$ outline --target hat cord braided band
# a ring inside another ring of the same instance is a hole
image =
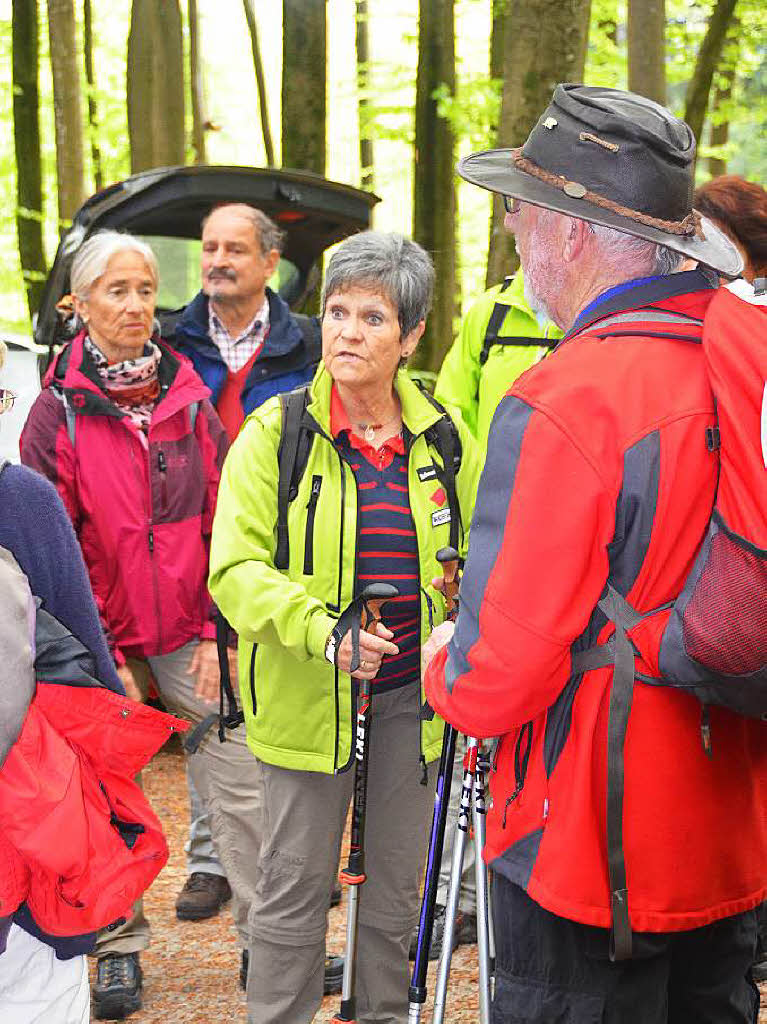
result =
[[[693,209],[682,221],[672,221],[654,217],[621,205],[586,189],[579,198],[594,205],[648,226],[676,235],[685,236],[694,234],[701,238],[705,238],[701,226],[699,213]],[[545,170],[523,155],[521,147],[512,150],[512,159],[516,168],[549,184],[565,192],[565,185],[572,184],[566,177]]]

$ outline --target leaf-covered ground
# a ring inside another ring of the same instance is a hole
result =
[[[171,851],[168,864],[146,895],[145,905],[153,930],[152,946],[141,956],[144,975],[144,1007],[129,1019],[134,1024],[246,1024],[245,999],[238,986],[240,951],[230,914],[226,910],[216,918],[201,922],[178,922],[174,912],[174,901],[186,877],[183,847],[188,825],[188,807],[182,757],[177,747],[162,750],[143,774],[145,790],[166,831]],[[478,1016],[476,993],[476,946],[463,946],[454,953],[446,1016],[450,1024],[477,1024]],[[340,953],[344,945],[345,897],[341,907],[330,910],[328,949]],[[327,997],[314,1024],[327,1024],[338,1009],[338,997]],[[759,1017],[760,1024],[767,1024],[767,986],[763,986],[763,1008]],[[432,964],[428,983],[430,994],[434,992],[434,968]],[[431,1014],[427,1011],[422,1019],[428,1024]]]

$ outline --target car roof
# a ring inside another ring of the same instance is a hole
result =
[[[301,303],[311,286],[310,271],[325,249],[353,233],[369,228],[372,208],[380,199],[372,193],[329,180],[311,172],[268,168],[208,165],[159,168],[139,173],[91,195],[74,216],[72,226],[61,239],[54,262],[47,279],[34,331],[36,343],[49,344],[56,324],[56,304],[69,289],[69,271],[73,257],[87,237],[99,229],[110,228],[143,235],[198,239],[202,218],[220,203],[243,202],[259,207],[287,233],[283,255],[295,265],[301,277],[301,286],[294,294],[293,305]]]

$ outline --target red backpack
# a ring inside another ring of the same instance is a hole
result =
[[[646,308],[610,316],[588,329],[589,335],[603,338],[624,335],[667,338],[701,344],[715,401],[717,424],[707,429],[705,441],[710,451],[719,451],[719,474],[715,501],[705,538],[683,588],[670,607],[670,615],[662,635],[658,662],[662,678],[641,681],[677,687],[697,697],[702,703],[701,727],[704,749],[712,754],[707,705],[716,703],[746,716],[767,719],[767,308],[745,301],[722,287],[709,304],[704,321],[679,313]],[[630,958],[632,945],[623,844],[623,750],[635,683],[635,650],[628,632],[641,621],[669,607],[638,613],[610,583],[598,605],[616,629],[609,641],[573,655],[573,673],[609,665],[614,667],[608,719],[607,850],[613,924],[611,957],[616,960]]]

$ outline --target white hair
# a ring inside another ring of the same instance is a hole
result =
[[[589,227],[598,240],[600,248],[609,264],[614,265],[623,262],[624,258],[630,258],[639,270],[649,275],[667,276],[676,272],[685,259],[684,255],[662,245],[601,225],[590,223]]]
[[[125,252],[135,252],[142,256],[146,263],[156,288],[160,277],[157,260],[150,246],[132,235],[112,230],[102,230],[91,235],[78,250],[73,260],[70,272],[70,290],[79,300],[86,300],[93,285],[106,271],[109,262],[113,256]]]

